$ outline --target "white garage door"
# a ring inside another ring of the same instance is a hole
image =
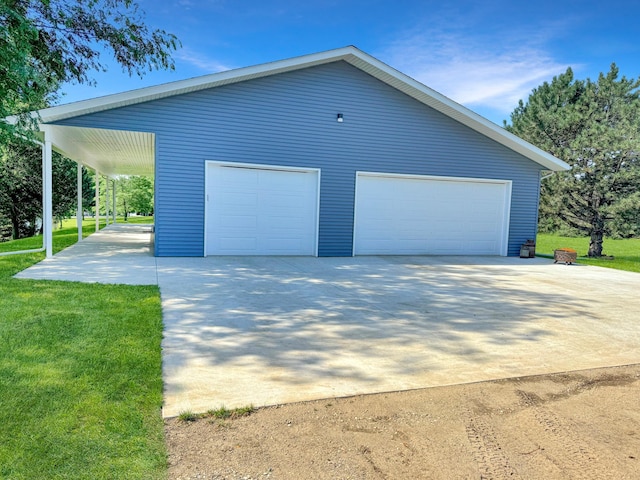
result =
[[[207,170],[206,255],[316,255],[318,184],[318,171],[266,168],[254,166],[225,165],[209,162]]]
[[[357,173],[354,239],[354,254],[406,254],[465,255],[469,254],[506,255],[511,187],[511,182],[431,177],[413,177],[387,176]]]

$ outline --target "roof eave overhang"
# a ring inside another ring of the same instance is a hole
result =
[[[163,98],[240,82],[342,60],[367,73],[464,125],[530,159],[551,171],[568,170],[569,165],[544,151],[530,144],[472,111],[419,82],[352,46],[337,49],[249,67],[242,68],[160,85],[48,108],[38,112],[42,123],[54,123],[70,118]]]

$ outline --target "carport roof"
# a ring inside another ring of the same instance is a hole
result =
[[[53,148],[65,156],[94,169],[107,176],[124,175],[154,175],[155,141],[154,133],[53,125],[41,125],[41,129],[45,132],[48,139],[52,141]]]
[[[51,124],[75,117],[182,94],[296,70],[338,61],[344,61],[425,104],[541,165],[546,169],[554,171],[569,169],[567,164],[546,152],[532,145],[463,106],[352,46],[264,64],[227,71],[72,103],[44,109],[38,112],[43,125]],[[75,160],[98,167],[106,174],[147,172],[153,169],[153,134],[138,134],[134,132],[114,132],[66,127],[59,127],[54,134],[55,147]],[[112,148],[102,148],[98,145],[114,145],[124,154],[114,157]],[[140,160],[137,165],[131,163],[130,151],[134,151]]]

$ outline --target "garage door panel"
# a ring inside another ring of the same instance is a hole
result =
[[[256,208],[258,202],[250,203],[235,203],[224,200],[218,200],[214,197],[211,202],[217,202],[217,205],[220,209],[220,218],[231,217],[251,217],[256,216]]]
[[[206,250],[208,255],[315,255],[317,224],[317,202],[318,174],[314,171],[296,171],[265,168],[248,168],[209,164],[207,170],[208,180],[207,227],[207,243]]]
[[[305,172],[297,172],[281,170],[259,170],[253,170],[259,172],[259,184],[269,190],[278,189],[289,189],[289,191],[304,191],[304,184],[296,183],[292,183],[291,180],[294,177],[298,177],[301,179],[307,175],[309,175]]]
[[[226,190],[223,195],[213,193],[212,197],[213,201],[217,201],[226,206],[233,206],[238,207],[243,206],[256,207],[258,200],[257,194],[238,191],[234,191],[227,189]]]
[[[470,242],[469,243],[467,248],[472,252],[481,252],[486,251],[492,249],[496,247],[495,242],[485,241],[477,241],[473,242],[474,241]]]
[[[253,215],[220,215],[219,226],[224,228],[243,229],[252,229],[256,227],[258,222],[257,218]]]
[[[485,234],[490,235],[495,237],[499,235],[500,230],[498,225],[480,221],[481,222],[469,222],[469,229],[472,231],[477,232],[481,234]]]
[[[431,240],[438,240],[449,241],[460,238],[465,232],[466,228],[462,224],[450,222],[443,221],[437,222],[428,230],[426,232]]]
[[[250,168],[217,167],[216,167],[221,169],[219,174],[213,180],[213,184],[219,186],[225,186],[231,188],[237,186],[241,187],[241,190],[249,185],[258,185],[258,170]]]
[[[276,208],[279,210],[283,210],[294,213],[297,212],[307,212],[307,206],[306,204],[307,200],[306,195],[298,194],[277,194],[263,193],[260,198],[261,205],[259,207],[266,211],[270,211]]]
[[[494,214],[501,211],[501,206],[495,203],[495,201],[489,200],[478,199],[473,202],[474,203],[469,205],[465,205],[465,207],[475,214],[485,215],[489,215]]]
[[[270,216],[261,219],[262,226],[261,231],[275,235],[285,230],[289,232],[298,232],[298,236],[305,236],[305,219],[302,217],[286,216],[282,217],[278,216]]]
[[[239,252],[245,252],[247,253],[253,251],[257,248],[256,237],[220,237],[218,240],[221,249],[233,249]]]
[[[357,178],[354,247],[354,254],[484,254],[501,255],[506,241],[507,203],[507,183],[503,182],[445,179],[429,177],[408,177],[358,174]]]
[[[430,242],[429,247],[431,251],[430,254],[442,255],[461,254],[465,251],[463,242],[459,241],[449,240],[446,243],[442,242]]]
[[[279,252],[284,255],[288,254],[287,252],[294,250],[297,250],[304,247],[304,238],[299,238],[283,237],[279,238],[267,238],[264,240],[265,246],[268,250],[275,252]]]

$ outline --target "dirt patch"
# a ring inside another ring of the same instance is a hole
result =
[[[628,366],[434,388],[318,401],[263,408],[249,416],[230,420],[206,419],[189,422],[172,419],[166,421],[170,479],[398,479],[403,478],[448,479],[640,479],[640,365]]]

